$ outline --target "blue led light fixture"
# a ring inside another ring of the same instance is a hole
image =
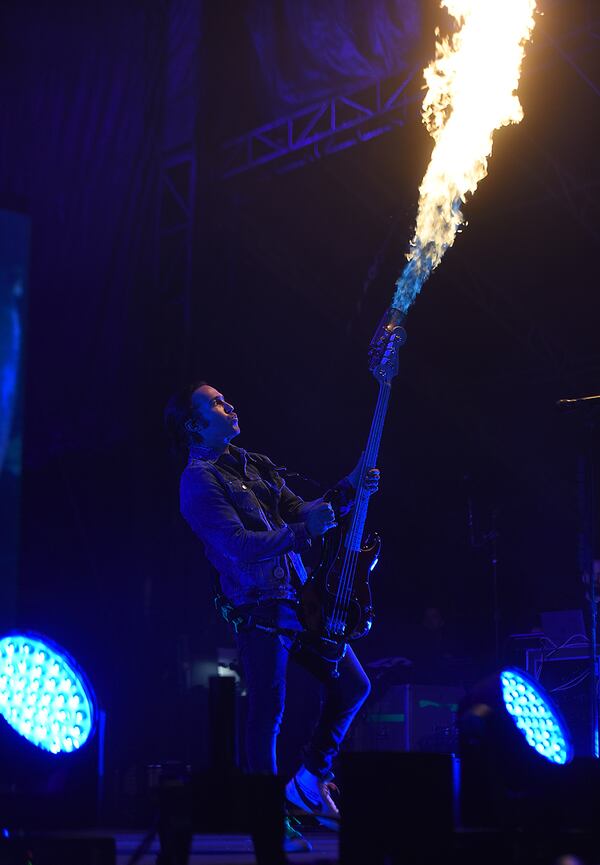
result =
[[[507,711],[527,742],[538,753],[555,764],[567,764],[573,757],[573,748],[567,728],[557,708],[541,686],[522,671],[508,667],[501,672],[500,677],[502,698]]]
[[[36,746],[53,754],[72,753],[81,748],[94,732],[96,720],[96,701],[92,690],[84,674],[75,662],[62,648],[37,634],[11,634],[0,639],[0,712],[12,728]]]

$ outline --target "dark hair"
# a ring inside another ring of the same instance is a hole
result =
[[[198,388],[208,384],[205,380],[196,380],[180,388],[171,396],[166,405],[164,413],[164,423],[174,451],[186,450],[192,443],[201,443],[202,437],[200,433],[191,431],[185,426],[190,419],[199,419],[193,408],[193,395]]]

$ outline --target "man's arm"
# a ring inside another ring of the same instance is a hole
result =
[[[310,546],[310,537],[302,517],[277,530],[253,531],[246,528],[217,480],[203,472],[192,472],[182,481],[181,498],[181,512],[195,533],[204,541],[219,549],[226,557],[247,563],[264,561],[290,551],[305,552]]]
[[[282,518],[287,521],[300,520],[305,520],[314,507],[321,504],[325,501],[331,501],[334,505],[336,512],[341,516],[345,516],[351,508],[354,500],[354,489],[348,478],[343,478],[335,487],[316,500],[306,502],[296,495],[286,486],[281,489],[280,511]]]
[[[290,491],[287,487],[283,486],[280,508],[283,519],[306,519],[311,512],[325,501],[332,503],[336,514],[340,517],[346,516],[351,509],[354,502],[355,492],[362,478],[365,491],[370,495],[378,490],[380,475],[379,469],[372,467],[367,468],[363,465],[364,459],[364,451],[357,464],[350,474],[338,482],[335,488],[330,490],[321,498],[311,502],[305,502]]]
[[[291,523],[298,521],[306,521],[309,515],[322,506],[326,502],[332,502],[338,516],[345,516],[351,508],[354,501],[354,495],[355,491],[349,476],[341,480],[334,488],[329,490],[322,496],[315,500],[306,501],[294,493],[286,484],[283,478],[277,472],[276,467],[270,458],[263,454],[252,454],[253,459],[274,476],[279,477],[283,484],[280,491],[279,510],[280,515],[286,522]]]

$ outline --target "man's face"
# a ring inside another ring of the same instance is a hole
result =
[[[228,403],[220,392],[209,385],[202,385],[193,393],[192,404],[195,412],[201,418],[205,425],[200,431],[204,441],[210,444],[229,440],[240,433],[237,415],[232,404]]]

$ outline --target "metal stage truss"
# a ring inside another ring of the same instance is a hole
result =
[[[408,86],[421,72],[420,67],[406,71],[401,75],[378,80],[298,111],[286,117],[277,119],[227,142],[223,146],[223,178],[230,178],[271,163],[276,173],[283,173],[381,135],[406,123],[408,105],[419,102],[421,94]]]
[[[423,95],[420,86],[408,86],[423,73],[419,65],[398,75],[380,79],[274,120],[224,143],[222,150],[222,179],[229,179],[268,165],[274,173],[283,174],[406,125],[409,106],[419,104]],[[569,65],[587,86],[600,96],[600,84],[587,73],[576,57],[580,51],[595,50],[600,32],[600,15],[592,2],[583,2],[579,11],[578,20],[557,39],[545,31],[543,17],[538,19],[535,39],[546,43],[561,61]],[[545,14],[551,14],[552,10],[566,5],[565,0],[545,4]]]

